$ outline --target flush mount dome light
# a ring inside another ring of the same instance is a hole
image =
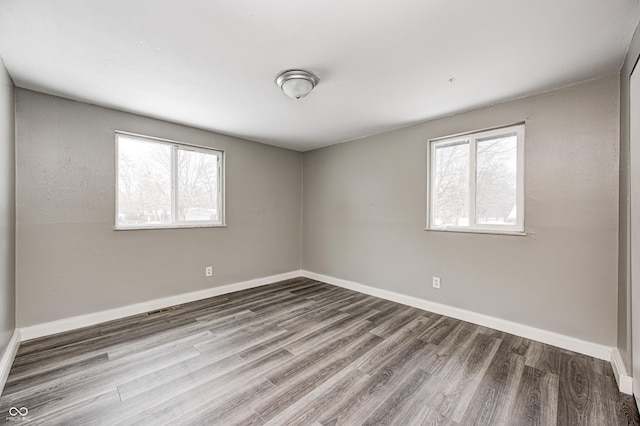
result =
[[[300,99],[308,95],[311,91],[319,82],[319,78],[314,74],[305,70],[285,70],[276,77],[276,83],[283,91],[288,96],[296,99]]]

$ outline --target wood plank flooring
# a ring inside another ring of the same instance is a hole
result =
[[[0,400],[0,423],[13,424],[66,425],[446,425],[640,425],[640,419],[632,397],[619,393],[610,366],[607,362],[465,322],[303,278],[185,304],[149,315],[145,314],[22,343]],[[10,407],[29,409],[25,417],[9,414]]]

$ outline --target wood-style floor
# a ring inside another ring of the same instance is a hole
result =
[[[161,312],[141,315],[22,343],[0,400],[1,422],[16,424],[61,425],[358,425],[362,424],[425,425],[593,425],[640,424],[633,398],[619,393],[609,363],[479,326],[302,278],[182,305]],[[11,407],[29,409],[26,418],[6,414]]]

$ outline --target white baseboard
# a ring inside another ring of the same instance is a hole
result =
[[[633,393],[632,384],[632,376],[628,375],[627,371],[618,348],[613,348],[611,356],[611,363],[615,378],[618,384],[620,392],[630,395],[634,394]]]
[[[0,394],[2,394],[7,379],[12,365],[19,347],[21,339],[21,334],[20,329],[15,329],[13,334],[5,350],[0,359]]]
[[[355,282],[302,270],[302,276],[335,285],[341,287],[417,308],[469,322],[555,346],[607,361],[611,361],[612,347],[585,341],[572,337],[545,330],[474,312],[386,290],[376,288]]]
[[[24,341],[93,325],[172,306],[247,289],[253,288],[301,276],[300,271],[291,271],[291,272],[255,279],[182,294],[103,311],[25,327],[21,328],[21,341]]]
[[[619,353],[611,347],[586,341],[572,337],[490,316],[386,290],[376,288],[355,282],[307,271],[301,270],[212,288],[149,301],[108,310],[25,327],[17,330],[12,340],[23,341],[93,325],[179,304],[190,302],[233,292],[265,285],[302,276],[366,294],[480,325],[534,340],[611,362],[622,393],[630,393],[631,385],[631,377],[627,375]],[[5,364],[0,364],[0,374],[4,372]],[[1,361],[9,359],[6,352]],[[10,359],[13,360],[14,352]],[[14,349],[17,350],[17,342]]]

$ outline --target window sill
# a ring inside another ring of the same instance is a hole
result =
[[[127,231],[150,230],[155,230],[178,229],[182,229],[205,228],[214,228],[227,227],[226,223],[222,224],[205,224],[183,225],[157,226],[133,226],[129,227],[115,226],[113,228],[114,231]]]
[[[489,230],[471,229],[449,228],[425,228],[425,231],[446,232],[458,233],[479,234],[499,235],[514,236],[526,236],[529,234],[525,231],[517,231]]]

